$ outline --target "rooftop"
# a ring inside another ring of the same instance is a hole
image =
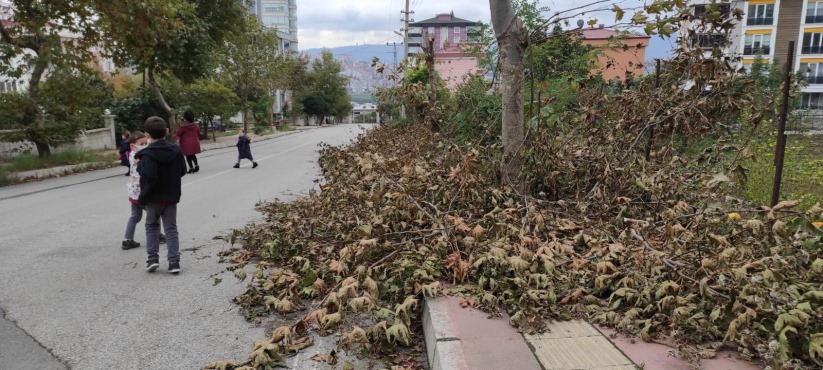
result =
[[[410,23],[410,26],[440,25],[441,24],[478,25],[478,22],[472,21],[467,20],[455,17],[453,12],[450,13],[438,14],[435,17],[418,22]]]
[[[584,39],[591,40],[603,40],[608,39],[611,37],[619,37],[623,35],[623,31],[618,31],[613,29],[603,28],[591,28],[585,29],[582,32]],[[632,39],[649,39],[650,36],[633,33],[628,32],[626,36]]]

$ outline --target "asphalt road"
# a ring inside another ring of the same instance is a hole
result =
[[[177,276],[165,273],[165,249],[161,244],[161,269],[152,274],[146,272],[144,221],[139,224],[135,239],[142,244],[141,248],[123,251],[120,244],[129,212],[123,168],[96,171],[0,189],[0,311],[0,369],[198,369],[207,363],[221,359],[245,360],[254,340],[264,338],[263,330],[244,320],[230,300],[244,290],[246,282],[239,282],[218,263],[215,254],[228,247],[227,243],[212,238],[260,217],[252,208],[258,201],[276,198],[285,199],[308,191],[319,174],[316,162],[317,144],[323,142],[335,145],[348,142],[364,129],[362,125],[339,125],[315,129],[252,144],[252,151],[260,166],[253,170],[247,160],[239,170],[231,168],[237,158],[234,147],[205,152],[198,156],[201,172],[183,177],[183,195],[178,208],[178,225],[181,236],[181,273]],[[222,283],[214,285],[214,277],[223,278]]]

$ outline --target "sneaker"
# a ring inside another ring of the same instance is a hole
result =
[[[254,168],[258,167],[258,163],[257,162],[253,162],[253,164],[252,168]]]
[[[159,267],[159,262],[157,261],[148,261],[147,264],[146,271],[148,272],[152,272],[156,271]]]
[[[180,267],[179,262],[175,263],[169,263],[168,273],[176,274],[180,272]]]
[[[195,172],[193,173],[199,172],[200,167],[198,166],[200,165],[195,165],[193,172]]]
[[[159,236],[159,243],[166,243],[166,238],[164,234],[160,233]]]
[[[239,163],[237,164],[236,164],[232,167],[235,168],[239,168],[240,167]]]
[[[133,240],[123,240],[121,247],[123,250],[127,250],[140,247],[140,243]]]

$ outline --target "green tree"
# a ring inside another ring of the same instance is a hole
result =
[[[237,14],[246,14],[247,10],[242,0],[151,0],[120,2],[96,0],[100,23],[106,34],[107,46],[112,50],[116,61],[122,65],[131,65],[145,72],[153,95],[163,109],[172,128],[176,127],[175,111],[167,100],[158,82],[157,75],[165,73],[186,83],[190,83],[214,71],[213,53],[224,44],[226,39],[243,26],[245,19]]]
[[[220,49],[217,57],[221,78],[226,84],[234,89],[240,98],[244,123],[244,129],[248,131],[248,125],[246,117],[252,102],[259,101],[263,95],[269,95],[273,89],[279,85],[283,85],[284,65],[285,55],[278,52],[278,38],[275,31],[262,26],[255,17],[249,16],[240,30],[230,37],[225,45]]]
[[[296,100],[300,102],[304,113],[313,116],[325,116],[346,117],[351,111],[351,100],[347,90],[348,79],[342,73],[342,66],[327,49],[316,59],[312,61],[310,70],[306,79],[308,88],[297,92]]]
[[[232,90],[217,81],[210,79],[202,79],[188,86],[184,92],[184,104],[188,106],[196,115],[205,117],[207,122],[211,122],[211,119],[215,116],[220,116],[225,119],[237,111],[239,103],[239,98]]]
[[[18,78],[28,73],[28,89],[25,102],[19,97],[12,99],[20,104],[18,108],[21,112],[17,125],[24,130],[23,136],[35,143],[40,158],[50,155],[49,135],[39,116],[38,108],[41,104],[41,83],[49,67],[71,67],[77,69],[84,69],[92,58],[89,47],[97,41],[98,35],[92,21],[94,13],[91,1],[59,1],[13,0],[11,4],[14,11],[8,22],[0,22],[0,74]],[[63,42],[63,35],[77,35],[69,42]]]
[[[91,129],[103,127],[103,121],[101,117],[107,107],[110,107],[113,101],[112,94],[112,88],[96,73],[71,69],[72,68],[62,68],[52,72],[42,85],[41,108],[47,113],[46,124],[51,126],[49,136],[51,141],[70,141],[81,129]]]

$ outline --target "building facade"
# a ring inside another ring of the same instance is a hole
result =
[[[286,50],[296,52],[298,51],[298,46],[297,7],[296,0],[253,0],[249,6],[250,13],[256,16],[263,26],[276,29],[280,42],[280,50]]]
[[[644,74],[645,60],[645,53],[650,40],[649,36],[630,33],[624,33],[611,29],[600,27],[582,30],[582,43],[592,47],[599,52],[597,67],[592,70],[592,74],[601,74],[604,80],[618,79],[624,81],[629,76],[640,76]]]
[[[738,0],[721,2],[721,13],[740,9],[743,13],[743,19],[725,35],[701,35],[696,39],[692,38],[691,44],[708,50],[715,45],[722,46],[724,55],[733,61],[739,61],[744,69],[749,69],[756,59],[761,58],[768,63],[784,63],[788,54],[788,45],[790,41],[795,41],[793,68],[804,75],[809,85],[802,90],[802,108],[823,109],[823,0]],[[694,0],[692,4],[697,15],[707,7],[710,0]]]
[[[464,55],[460,48],[462,44],[479,42],[481,29],[480,23],[458,18],[452,13],[438,14],[433,18],[418,22],[410,23],[408,32],[409,56],[413,56],[422,52],[423,43],[426,35],[434,35],[434,41],[435,57],[459,57]]]
[[[473,44],[479,45],[482,36],[480,23],[458,18],[452,13],[438,14],[433,18],[409,24],[408,37],[409,57],[423,52],[424,41],[431,35],[434,39],[433,44],[435,59],[435,68],[439,77],[445,81],[447,88],[454,89],[469,75],[484,75],[486,70],[479,67],[477,58],[466,53],[464,48]]]

